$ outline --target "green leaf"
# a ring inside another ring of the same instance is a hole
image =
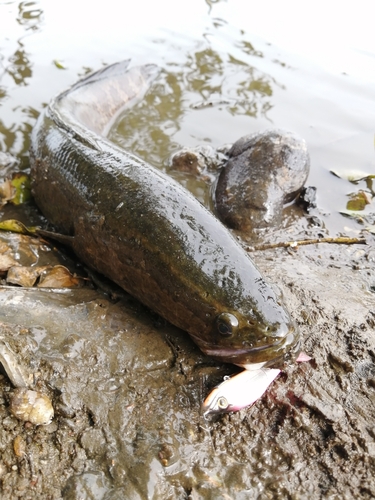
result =
[[[0,221],[0,230],[8,231],[23,234],[29,235],[32,234],[36,234],[38,228],[36,227],[27,227],[22,223],[21,222],[14,219],[9,219],[4,221]]]
[[[61,62],[63,61],[55,60],[53,62],[55,66],[59,69],[63,69],[64,70],[68,68]]]
[[[356,193],[351,194],[350,196],[350,200],[347,202],[346,209],[350,211],[361,211],[365,209],[366,205],[371,204],[371,198],[369,194],[361,190]]]
[[[21,172],[13,174],[11,184],[15,189],[15,194],[11,200],[12,204],[18,205],[30,201],[32,197],[31,192],[30,179],[28,175]]]

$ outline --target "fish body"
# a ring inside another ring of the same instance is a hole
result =
[[[299,335],[287,311],[248,255],[219,220],[183,187],[167,175],[106,139],[106,135],[113,120],[124,108],[143,96],[158,71],[152,64],[127,70],[127,61],[106,68],[85,78],[55,98],[38,119],[31,136],[30,158],[33,195],[41,211],[60,232],[71,237],[73,249],[79,258],[89,266],[107,276],[136,298],[173,324],[188,332],[203,352],[221,361],[244,365],[256,363],[271,365],[295,354],[298,349]]]

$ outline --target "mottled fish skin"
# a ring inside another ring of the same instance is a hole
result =
[[[128,292],[173,324],[189,333],[202,351],[222,361],[238,364],[261,363],[273,364],[294,356],[298,347],[299,335],[288,313],[276,294],[260,273],[248,255],[216,217],[199,203],[194,196],[167,175],[107,140],[105,136],[112,121],[124,108],[143,96],[157,72],[155,66],[149,65],[127,70],[127,62],[122,62],[105,68],[79,82],[53,100],[39,118],[32,132],[30,153],[32,188],[36,202],[46,217],[60,232],[73,237],[73,248],[78,257],[88,265],[112,279]]]

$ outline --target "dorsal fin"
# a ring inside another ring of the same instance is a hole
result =
[[[112,65],[84,78],[54,99],[49,107],[59,120],[78,132],[82,127],[101,136],[106,136],[114,122],[131,101],[133,105],[135,100],[140,100],[149,88],[151,82],[157,75],[159,71],[158,67],[152,64],[127,69],[130,61],[123,61]]]

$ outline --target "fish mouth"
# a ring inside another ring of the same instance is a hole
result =
[[[262,367],[279,367],[286,363],[292,362],[298,355],[300,351],[300,340],[297,331],[291,331],[284,337],[277,342],[274,342],[260,346],[249,347],[235,346],[231,347],[215,346],[211,343],[196,339],[194,339],[198,344],[200,348],[203,352],[219,361],[227,363],[232,363],[241,366],[262,363]]]

